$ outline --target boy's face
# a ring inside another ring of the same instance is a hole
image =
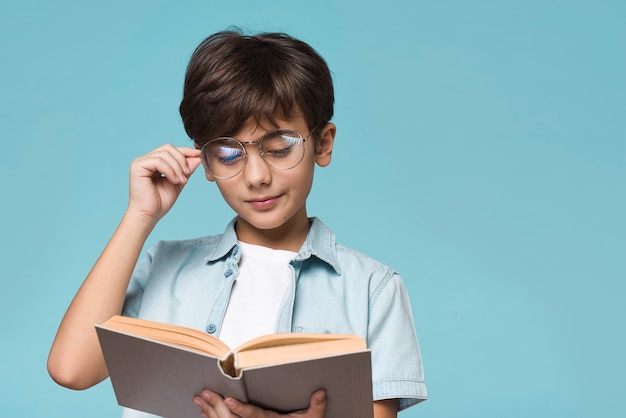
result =
[[[278,170],[269,166],[261,156],[257,144],[246,144],[247,160],[243,171],[229,179],[217,179],[207,172],[206,176],[209,181],[215,181],[223,197],[229,205],[238,215],[236,228],[239,240],[249,243],[297,251],[305,238],[309,227],[306,209],[306,201],[312,186],[315,164],[325,166],[330,163],[335,131],[333,123],[317,129],[316,134],[321,137],[316,140],[311,136],[304,142],[305,152],[302,161],[293,168],[286,170]],[[286,128],[298,131],[305,139],[310,133],[302,114],[288,120],[276,119],[277,127],[265,120],[258,124],[252,119],[234,137],[242,142],[256,141],[269,131],[279,128]]]

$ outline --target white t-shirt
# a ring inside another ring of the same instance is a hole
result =
[[[233,348],[255,337],[274,333],[278,310],[284,294],[293,276],[292,268],[289,263],[298,253],[290,251],[270,249],[266,247],[239,242],[241,252],[241,258],[239,264],[239,275],[234,283],[219,338],[226,343],[229,347]]]

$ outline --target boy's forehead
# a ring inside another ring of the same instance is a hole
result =
[[[283,128],[290,128],[298,130],[305,129],[307,125],[304,115],[299,111],[294,111],[291,115],[287,117],[281,114],[275,114],[270,117],[249,117],[239,131],[234,133],[234,136],[241,135],[252,135],[265,132],[276,129]]]

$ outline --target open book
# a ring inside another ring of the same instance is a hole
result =
[[[371,358],[364,339],[354,335],[289,333],[268,335],[256,338],[232,350],[217,338],[198,330],[169,324],[119,316],[115,316],[96,328],[115,394],[120,405],[165,417],[186,418],[199,416],[200,410],[191,400],[205,388],[264,408],[282,412],[289,412],[308,408],[311,393],[323,387],[327,392],[326,418],[373,418]]]

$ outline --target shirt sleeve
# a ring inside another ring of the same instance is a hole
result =
[[[368,335],[368,345],[372,352],[373,382],[373,394],[374,400],[398,398],[398,409],[402,410],[427,399],[427,392],[424,380],[422,360],[414,325],[410,301],[404,284],[401,278],[397,273],[390,271],[378,285],[371,296],[370,307],[370,317]]]

